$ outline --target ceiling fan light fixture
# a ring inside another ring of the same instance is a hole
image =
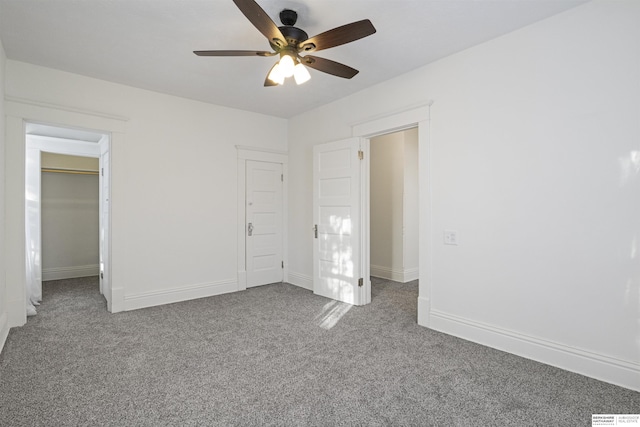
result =
[[[294,76],[298,85],[308,81],[310,77],[307,67],[342,78],[349,79],[358,74],[358,70],[337,62],[319,57],[307,55],[303,59],[299,56],[301,52],[319,51],[353,42],[373,34],[377,31],[369,19],[365,19],[337,27],[309,38],[307,33],[302,29],[295,27],[297,20],[297,12],[291,9],[283,9],[279,15],[283,25],[278,27],[255,0],[232,0],[245,16],[262,35],[266,37],[273,51],[233,50],[221,50],[193,51],[197,56],[255,56],[268,57],[279,55],[280,59],[270,70],[264,82],[264,87],[271,87],[283,84],[286,78]]]
[[[298,63],[294,68],[294,76],[295,80],[298,85],[302,84],[308,81],[311,77],[309,72],[305,66],[301,63]]]
[[[275,83],[279,85],[283,85],[285,78],[281,70],[281,67],[279,63],[275,63],[277,64],[274,66],[269,74],[268,79]]]
[[[294,73],[295,63],[293,59],[290,55],[283,54],[279,62],[279,66],[278,68],[284,77],[287,78],[293,76]]]

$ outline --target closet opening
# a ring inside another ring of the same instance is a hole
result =
[[[38,306],[42,298],[42,282],[86,278],[87,283],[96,285],[105,299],[109,311],[111,299],[109,253],[109,211],[109,152],[110,138],[108,134],[32,123],[27,123],[25,128],[26,150],[25,203],[26,271],[27,315],[36,315]]]

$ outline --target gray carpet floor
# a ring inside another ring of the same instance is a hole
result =
[[[416,324],[417,282],[402,284],[374,279],[371,305],[357,308],[334,302],[288,284],[272,284],[242,292],[122,313],[108,314],[95,277],[47,282],[44,287],[44,303],[24,327],[12,329],[0,358],[0,426],[230,426],[235,425],[320,426],[590,426],[592,413],[640,413],[640,393],[628,390],[426,329]]]

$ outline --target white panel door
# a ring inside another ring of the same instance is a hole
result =
[[[38,304],[42,299],[42,292],[41,225],[41,150],[37,148],[28,148],[26,151],[26,174],[25,178],[26,192],[25,196],[26,246],[26,270],[27,302],[28,315],[36,314],[33,306]]]
[[[251,287],[283,281],[283,232],[282,228],[283,208],[283,191],[282,164],[256,161],[246,161],[246,251],[247,287]]]
[[[313,251],[314,263],[313,293],[354,305],[363,305],[370,302],[370,288],[368,270],[365,266],[367,250],[364,243],[366,236],[363,229],[364,198],[363,185],[363,163],[360,157],[361,141],[358,137],[345,140],[314,146],[313,191],[314,247]]]
[[[104,146],[100,158],[100,215],[100,227],[99,231],[100,253],[100,290],[107,302],[107,309],[111,312],[111,290],[109,262],[109,253],[110,209],[110,181],[109,177],[110,171],[110,153]]]

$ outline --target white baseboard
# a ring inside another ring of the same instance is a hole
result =
[[[571,347],[566,345],[529,336],[513,331],[507,330],[434,310],[432,310],[429,317],[428,324],[430,328],[474,342],[553,366],[633,390],[640,391],[640,363],[622,360],[607,356]],[[419,300],[419,316],[420,314],[420,298]]]
[[[430,300],[427,298],[418,296],[417,305],[417,313],[418,315],[417,322],[420,326],[429,327],[430,311]]]
[[[8,317],[7,313],[3,313],[0,317],[0,354],[6,342],[6,340],[9,332]]]
[[[395,269],[387,267],[372,264],[370,267],[370,276],[377,277],[402,283],[406,283],[410,281],[417,280],[419,277],[419,272],[418,268],[404,269]]]
[[[416,267],[417,268],[405,269],[403,273],[403,277],[404,279],[402,283],[405,283],[419,279],[419,269]]]
[[[237,274],[238,276],[238,289],[239,291],[248,289],[247,288],[247,274],[246,270],[239,270]]]
[[[236,280],[231,280],[212,283],[200,284],[165,290],[148,292],[132,295],[124,296],[124,310],[126,311],[167,304],[213,296],[238,291],[238,285]]]
[[[125,301],[124,290],[121,286],[112,288],[111,313],[116,313],[120,312],[125,311]]]
[[[65,279],[74,278],[94,276],[99,275],[99,264],[94,264],[92,265],[64,267],[57,267],[43,268],[42,273],[42,280],[44,281]]]
[[[289,271],[288,274],[288,283],[301,287],[305,289],[313,291],[313,278],[310,276],[295,272]]]
[[[22,326],[27,323],[26,307],[26,303],[24,299],[20,299],[14,300],[7,301],[7,320],[9,328]]]

